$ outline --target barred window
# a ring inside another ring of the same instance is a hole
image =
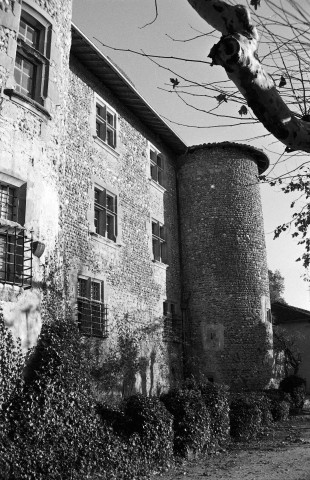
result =
[[[85,278],[79,277],[78,280],[77,305],[78,311],[78,321],[80,332],[85,335],[100,337],[107,337],[108,333],[107,326],[107,305],[104,304],[104,282],[89,278]]]
[[[113,241],[116,242],[117,236],[117,196],[109,192],[105,189],[101,189],[95,186],[94,193],[94,223],[96,233]]]
[[[150,168],[151,178],[160,185],[163,186],[164,184],[164,161],[162,156],[158,153],[151,149],[150,152]]]
[[[165,226],[156,220],[152,220],[152,246],[153,260],[161,262],[166,262],[167,258],[166,253],[166,231]]]
[[[116,129],[116,114],[110,109],[106,105],[97,103],[96,106],[96,134],[98,138],[99,138],[110,146],[115,149],[116,147],[117,130]]]
[[[28,238],[23,227],[25,215],[26,183],[19,188],[7,184],[0,183],[0,283],[7,283],[27,288],[31,288],[32,272],[32,237]]]

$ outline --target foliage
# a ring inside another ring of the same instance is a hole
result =
[[[265,395],[269,398],[270,402],[270,410],[272,417],[274,421],[283,421],[287,419],[289,415],[290,405],[290,399],[289,395],[280,390],[276,389],[265,390]]]
[[[131,434],[137,433],[141,439],[144,446],[149,465],[155,467],[165,467],[173,462],[173,443],[174,439],[173,424],[173,419],[163,404],[157,397],[146,397],[138,394],[130,397],[124,401],[123,407],[125,415],[129,420],[129,430]]]
[[[293,411],[301,411],[304,405],[306,393],[306,381],[302,378],[296,375],[291,375],[281,380],[279,387],[282,391],[288,393],[290,396],[292,408],[290,409]]]
[[[280,302],[286,304],[286,302],[282,296],[283,293],[285,289],[284,282],[284,278],[281,274],[279,270],[275,270],[273,273],[271,270],[268,270],[269,283],[270,299],[271,303],[278,302]]]
[[[208,382],[200,385],[201,393],[207,408],[210,414],[211,422],[211,436],[212,442],[218,442],[221,444],[227,441],[230,432],[229,409],[229,391],[227,386]]]
[[[68,319],[65,323],[56,318],[53,323],[44,325],[37,347],[31,356],[25,382],[19,383],[1,410],[2,441],[0,447],[2,461],[6,464],[9,478],[23,480],[34,478],[38,480],[48,478],[52,480],[77,478],[78,474],[85,477],[98,469],[100,456],[95,453],[101,448],[104,437],[101,424],[95,413],[94,407],[89,390],[86,366],[82,367],[85,359],[84,350],[75,324]]]
[[[238,440],[248,440],[257,436],[261,432],[263,427],[271,422],[270,403],[269,399],[263,394],[251,392],[253,393],[241,393],[233,395],[230,405],[230,428],[231,436]]]
[[[161,399],[169,412],[173,415],[174,441],[174,450],[176,455],[184,457],[198,456],[209,448],[211,436],[211,426],[210,415],[207,409],[203,398],[200,391],[196,390],[189,390],[184,388],[170,390],[168,393],[162,395]]]
[[[138,355],[139,350],[138,346],[141,339],[141,332],[134,331],[130,323],[128,313],[121,318],[116,318],[115,334],[117,339],[117,344],[112,347],[106,354],[104,360],[99,364],[94,366],[92,370],[92,375],[98,382],[101,386],[103,395],[107,396],[105,392],[110,392],[118,394],[124,398],[130,396],[134,391],[135,378],[136,374],[139,370],[140,366]]]
[[[229,388],[225,385],[218,384],[207,381],[197,383],[194,378],[189,378],[184,383],[185,388],[192,390],[192,389],[200,391],[210,416],[211,437],[210,444],[212,445],[225,443],[229,437],[230,426],[229,415]]]
[[[285,376],[289,376],[289,370],[292,369],[294,375],[298,375],[299,368],[302,360],[299,345],[300,341],[304,338],[302,334],[296,332],[292,333],[288,332],[285,328],[279,326],[275,326],[273,330],[274,338],[274,351],[277,353],[283,353],[283,364],[284,368]]]
[[[135,478],[139,478],[154,469],[161,469],[166,468],[173,463],[173,437],[172,418],[171,416],[157,397],[148,398],[138,394],[130,397],[125,400],[118,409],[102,404],[98,405],[97,409],[103,422],[111,429],[118,440],[119,445],[124,445],[122,450],[118,445],[118,463],[117,467],[118,474],[118,478]]]
[[[2,309],[0,309],[0,406],[8,400],[22,375],[24,364],[24,360],[19,342],[15,341],[10,330],[5,325]]]

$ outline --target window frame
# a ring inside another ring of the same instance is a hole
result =
[[[149,147],[150,169],[150,176],[152,181],[164,188],[165,188],[165,163],[163,155],[155,148],[151,145]]]
[[[154,262],[167,263],[167,238],[166,229],[165,225],[157,220],[152,218],[151,222],[152,234],[152,254]]]
[[[26,289],[32,287],[32,244],[33,240],[31,234],[30,238],[26,236],[25,228],[23,226],[25,222],[25,213],[26,193],[27,183],[17,182],[19,186],[10,183],[2,180],[2,174],[0,174],[0,283],[15,285]]]
[[[105,338],[108,336],[108,327],[107,306],[104,302],[104,298],[105,294],[104,289],[104,281],[88,276],[79,275],[77,279],[77,308],[78,324],[80,332],[82,335],[94,337]],[[93,298],[93,294],[94,290],[93,285],[99,285],[99,298]],[[85,291],[86,295],[81,295],[81,281],[85,281]],[[94,322],[94,314],[99,312],[99,322]]]
[[[95,99],[95,137],[109,147],[115,151],[118,146],[118,117],[116,111],[111,107],[103,100],[96,96]],[[113,119],[113,125],[108,120],[108,115],[111,115]],[[109,141],[109,133],[112,134],[113,141]],[[99,130],[97,129],[99,125]]]
[[[31,101],[36,102],[43,107],[47,97],[48,91],[48,87],[51,47],[51,36],[52,26],[45,18],[27,4],[23,4],[22,6],[17,39],[17,45],[14,68],[15,90],[14,94]],[[21,58],[24,62],[28,62],[33,68],[32,90],[28,92],[23,89],[22,82],[23,71],[17,67],[17,58]],[[21,31],[21,22],[23,22],[29,27],[36,31],[37,39],[35,44],[28,43]],[[18,71],[21,72],[21,79],[17,79]]]
[[[114,242],[115,243],[117,242],[118,230],[118,199],[117,195],[103,187],[95,184],[93,188],[94,196],[94,202],[93,206],[94,214],[94,233],[101,237],[105,238]]]

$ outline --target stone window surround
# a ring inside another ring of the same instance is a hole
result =
[[[98,177],[92,176],[92,183],[90,188],[88,192],[89,200],[89,206],[87,214],[88,225],[89,233],[94,241],[108,246],[114,248],[118,248],[122,246],[121,240],[122,238],[122,226],[121,222],[122,216],[122,210],[119,199],[119,194],[118,189],[113,187],[106,183],[102,181],[98,180]],[[117,198],[117,231],[116,242],[100,235],[96,233],[95,228],[94,210],[95,204],[95,197],[94,199],[95,187],[102,190],[104,189],[108,192]]]
[[[159,149],[154,146],[151,142],[148,142],[148,152],[147,156],[149,160],[148,168],[148,172],[149,180],[152,186],[153,186],[161,192],[164,193],[166,190],[165,186],[166,184],[166,180],[165,175],[166,177],[165,166],[165,160],[164,156]],[[152,167],[153,163],[151,159],[151,151],[153,152],[162,159],[162,166],[161,170],[162,174],[162,181],[160,182],[156,181],[152,176]]]
[[[24,227],[25,221],[26,201],[27,183],[21,179],[4,172],[0,172],[0,184],[14,188],[17,202],[16,207],[16,215],[14,218],[12,209],[12,214],[1,219],[1,225],[4,232],[5,243],[1,242],[3,247],[4,243],[6,246],[4,252],[9,245],[13,246],[13,251],[9,254],[14,256],[14,272],[16,267],[22,269],[22,283],[21,283],[15,279],[15,272],[13,275],[12,279],[1,276],[1,284],[15,289],[15,288],[19,289],[22,285],[23,289],[31,287],[32,271],[32,236],[29,238]],[[15,255],[23,255],[23,260],[16,260]],[[23,253],[17,254],[14,251],[18,252],[18,248],[23,248]]]
[[[104,330],[102,335],[90,335],[92,336],[97,336],[102,339],[108,338],[108,317],[106,313],[107,301],[107,291],[106,286],[105,279],[103,275],[98,273],[95,274],[85,267],[82,267],[79,271],[75,273],[76,288],[75,303],[77,307],[76,314],[78,320],[78,304],[79,298],[85,298],[83,297],[79,297],[78,293],[79,293],[78,289],[79,279],[89,280],[93,283],[97,283],[100,284],[100,304],[102,308],[103,316],[102,320],[104,325]],[[88,299],[92,302],[91,298]],[[75,272],[71,272],[72,274]]]
[[[152,251],[152,261],[154,264],[167,266],[167,229],[164,223],[153,217],[152,216],[150,224],[151,230],[152,247],[151,253]],[[156,225],[158,228],[158,236],[153,230],[153,225]],[[154,250],[154,240],[157,247],[157,255],[160,259],[156,258],[156,253]],[[163,235],[161,237],[160,228],[163,228]]]
[[[50,92],[50,84],[51,72],[49,67],[48,72],[48,77],[46,87],[46,96],[44,100],[44,105],[41,104],[34,99],[20,93],[15,90],[14,69],[15,65],[13,65],[10,77],[3,91],[4,95],[8,97],[13,102],[25,108],[26,108],[46,122],[52,119],[52,118],[49,112],[51,107],[51,102],[58,103],[59,99],[54,89]],[[21,17],[21,12],[25,11],[40,23],[44,28],[49,30],[49,65],[58,63],[55,48],[53,31],[54,21],[52,17],[33,0],[24,0],[21,7],[18,3],[19,9],[19,14]]]
[[[119,140],[118,136],[119,128],[119,120],[118,115],[116,111],[105,99],[95,92],[94,91],[94,96],[92,104],[91,113],[91,120],[90,118],[92,135],[97,145],[113,155],[118,158],[120,154],[119,151]],[[97,110],[97,104],[108,109],[111,113],[115,115],[115,132],[116,137],[115,142],[115,147],[110,146],[107,142],[98,137],[96,128]]]

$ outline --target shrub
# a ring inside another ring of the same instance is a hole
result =
[[[200,391],[184,389],[174,389],[163,395],[160,398],[168,410],[174,417],[173,425],[174,429],[174,448],[175,454],[184,457],[197,456],[204,451],[210,446],[211,429],[210,420],[210,416]]]
[[[106,405],[100,404],[97,409],[103,422],[111,428],[118,439],[119,443],[118,448],[118,463],[117,467],[118,475],[116,478],[140,478],[144,475],[147,475],[153,468],[162,469],[170,466],[173,462],[173,438],[172,417],[158,398],[154,397],[150,398],[138,394],[127,398],[119,408],[112,408]],[[122,443],[123,447],[119,447]]]
[[[280,382],[279,389],[289,394],[291,402],[291,412],[300,412],[304,405],[306,393],[306,381],[302,378],[296,375],[292,375],[285,378]]]
[[[169,465],[173,462],[173,443],[174,439],[173,424],[173,419],[158,397],[149,398],[139,394],[130,397],[124,401],[123,407],[125,416],[128,421],[128,429],[131,435],[138,434],[145,448],[145,456],[150,468],[157,467],[165,467]]]
[[[252,393],[241,393],[233,396],[230,406],[230,435],[238,440],[247,440],[251,438],[255,438],[262,430],[262,427],[269,424],[272,418],[270,411],[270,402],[268,398],[262,394]]]
[[[270,389],[265,391],[265,395],[269,398],[270,402],[270,410],[274,421],[282,421],[287,419],[289,415],[290,403],[290,399],[289,395],[280,390],[274,389]]]
[[[199,385],[203,400],[210,414],[211,424],[211,443],[214,444],[218,443],[221,444],[226,443],[229,437],[230,428],[229,411],[230,411],[229,404],[229,391],[227,386],[208,382]]]
[[[3,403],[7,402],[16,387],[17,384],[21,378],[24,365],[24,360],[19,342],[16,342],[13,338],[11,331],[5,326],[2,309],[0,307],[0,408]]]

